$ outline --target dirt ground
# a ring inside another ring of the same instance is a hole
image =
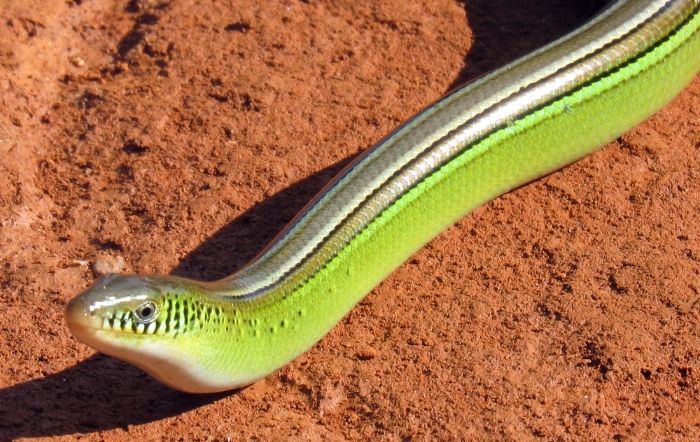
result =
[[[283,370],[242,391],[212,396],[192,396],[170,390],[129,365],[97,354],[71,337],[62,318],[65,303],[95,279],[95,263],[140,273],[170,273],[205,279],[219,278],[244,264],[350,159],[462,80],[478,76],[567,32],[596,12],[604,1],[430,0],[354,1],[282,0],[277,2],[168,0],[0,0],[0,44],[0,440],[23,438],[82,438],[90,440],[283,440],[574,439],[619,440],[699,438],[700,426],[700,77],[655,117],[583,161],[491,202],[441,235],[385,280],[318,345]]]

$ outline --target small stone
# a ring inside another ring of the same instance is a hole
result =
[[[69,61],[76,67],[81,67],[85,66],[86,62],[81,58],[77,56],[73,56],[69,58]]]
[[[98,275],[104,275],[110,273],[119,273],[123,272],[126,266],[124,258],[122,256],[100,255],[96,259],[92,266],[92,270]]]
[[[115,65],[115,69],[117,73],[120,73],[129,71],[129,64],[125,62],[120,62]]]

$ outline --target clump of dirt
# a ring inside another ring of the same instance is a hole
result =
[[[97,354],[72,339],[61,316],[66,302],[104,271],[169,273],[211,280],[232,272],[254,255],[351,158],[464,79],[474,78],[569,31],[595,13],[605,1],[356,1],[208,2],[155,0],[29,1],[6,4],[0,16],[0,355],[0,439],[88,434],[90,439],[365,439],[497,439],[530,437],[607,439],[700,437],[700,274],[700,113],[699,78],[656,116],[591,157],[488,204],[438,237],[373,291],[319,345],[280,372],[242,391],[214,396],[190,396],[169,390],[129,365]]]

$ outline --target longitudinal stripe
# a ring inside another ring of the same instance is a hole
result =
[[[289,228],[259,257],[239,272],[226,279],[225,295],[251,299],[283,286],[286,292],[310,277],[340,250],[358,232],[409,188],[464,149],[493,131],[621,65],[620,53],[636,55],[648,49],[661,37],[688,17],[695,5],[676,0],[650,2],[630,1],[613,4],[586,25],[508,68],[497,71],[481,80],[458,89],[433,105],[377,145],[337,177]]]

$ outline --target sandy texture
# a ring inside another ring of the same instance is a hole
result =
[[[93,281],[96,272],[111,268],[213,279],[227,274],[249,260],[344,163],[463,79],[473,78],[567,32],[595,12],[603,1],[430,0],[426,1],[300,1],[88,0],[58,1],[3,1],[0,29],[0,439],[85,435],[93,440],[179,439],[382,439],[386,440],[584,438],[615,440],[698,438],[700,429],[700,78],[652,119],[585,160],[494,201],[446,231],[381,284],[317,346],[282,371],[240,392],[213,396],[188,396],[161,386],[133,367],[100,355],[71,339],[61,315],[66,301]]]

